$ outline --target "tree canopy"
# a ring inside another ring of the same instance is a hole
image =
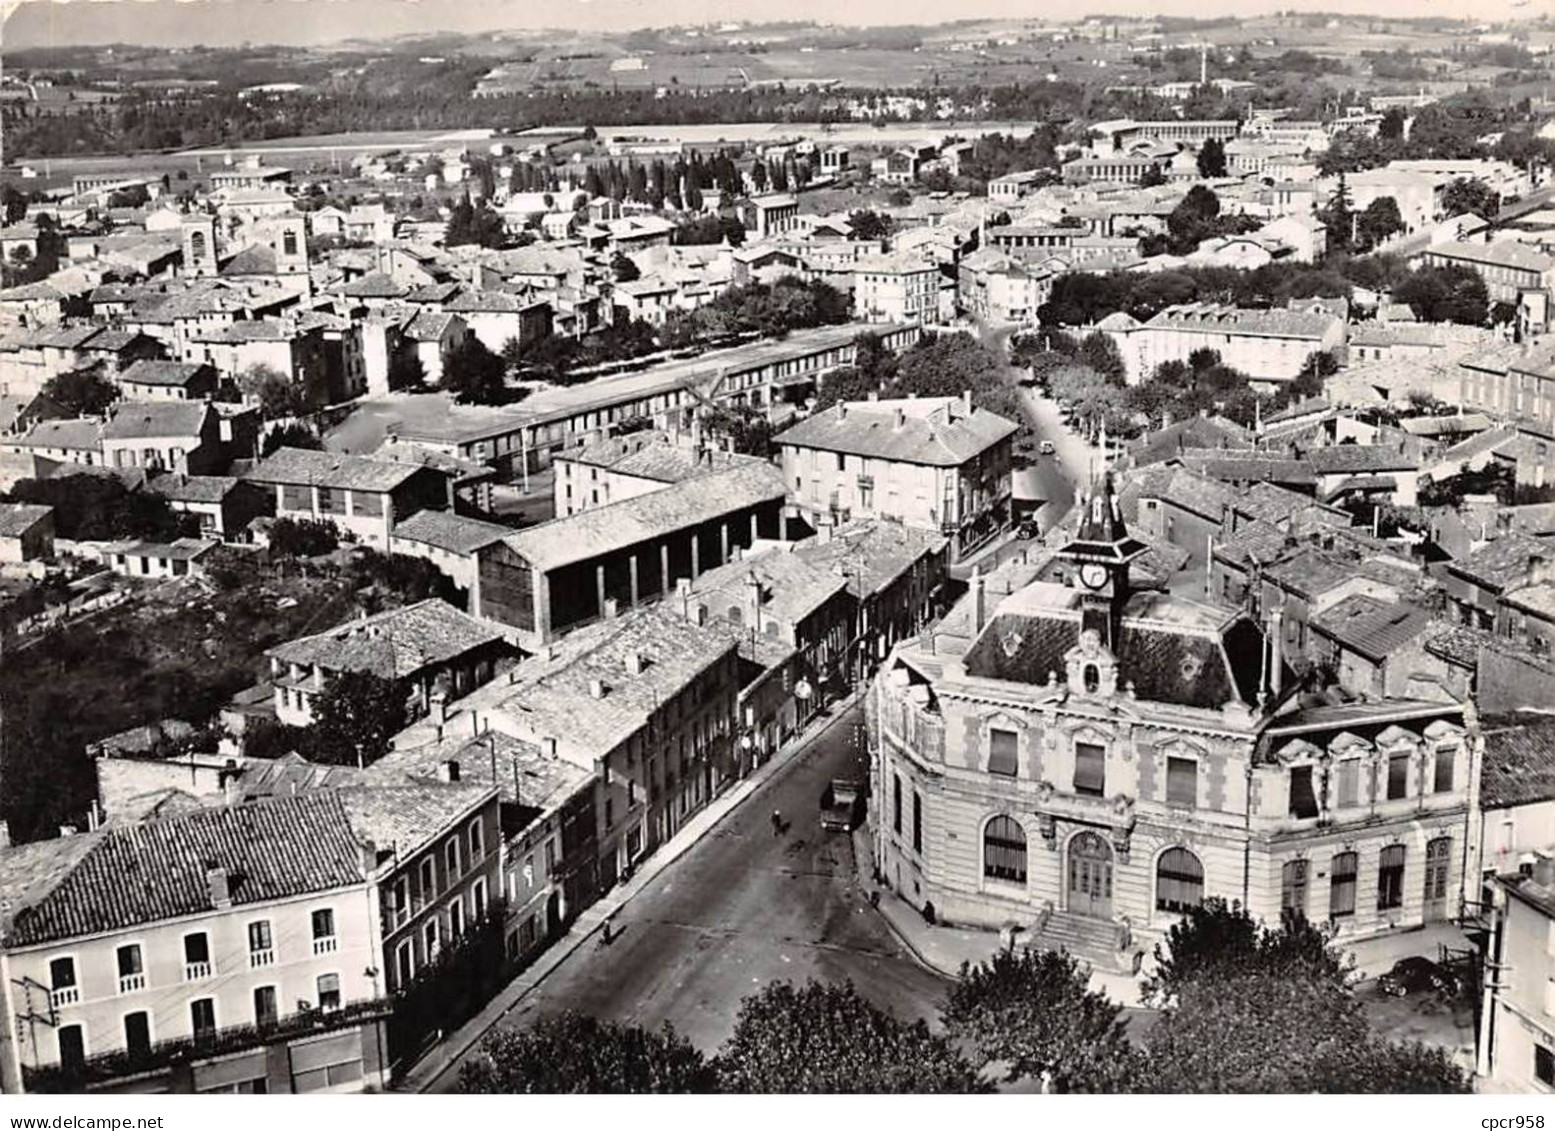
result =
[[[507,389],[505,381],[506,365],[501,356],[492,353],[476,335],[468,334],[445,360],[442,385],[452,392],[458,404],[501,404],[507,401]]]
[[[1127,1040],[1121,1006],[1088,987],[1089,971],[1075,957],[1063,952],[1006,949],[979,965],[964,964],[950,992],[943,1016],[949,1036],[973,1049],[983,1065],[1000,1064],[1009,1083],[1025,1078],[1045,1079],[1058,1092],[1116,1092],[1128,1090],[1138,1069],[1136,1053]]]
[[[723,1091],[749,1093],[976,1093],[990,1090],[971,1063],[945,1038],[932,1034],[925,1022],[906,1023],[871,1004],[849,983],[838,985],[812,981],[799,988],[788,982],[773,983],[742,1001],[732,1036],[717,1055],[719,1077]]]
[[[1403,279],[1393,290],[1393,300],[1410,306],[1418,319],[1433,322],[1451,322],[1478,326],[1485,325],[1489,312],[1488,292],[1483,278],[1469,267],[1459,264],[1450,264],[1442,267],[1423,266]]]
[[[56,375],[43,386],[42,394],[73,415],[95,415],[103,412],[119,398],[118,388],[96,368],[72,369]]]
[[[365,671],[343,671],[332,676],[313,703],[312,737],[310,754],[313,760],[329,764],[359,766],[370,765],[388,752],[390,739],[404,726],[406,707],[405,689],[396,681]]]
[[[661,1032],[603,1021],[571,1011],[540,1019],[529,1029],[497,1028],[482,1041],[477,1056],[465,1062],[459,1076],[460,1090],[466,1093],[541,1094],[685,1094],[717,1091],[717,1075],[702,1053],[667,1026]]]

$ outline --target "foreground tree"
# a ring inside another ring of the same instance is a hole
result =
[[[465,1093],[679,1094],[716,1092],[717,1076],[702,1053],[667,1026],[657,1034],[637,1026],[620,1025],[571,1012],[540,1019],[528,1030],[497,1029],[483,1041],[477,1056],[461,1066],[459,1089]]]
[[[1387,1042],[1372,1033],[1360,1004],[1347,982],[1351,964],[1333,949],[1326,934],[1297,915],[1276,928],[1260,925],[1241,907],[1211,898],[1173,927],[1155,953],[1158,969],[1143,985],[1144,1000],[1164,1007],[1145,1044],[1142,1088],[1149,1091],[1264,1093],[1311,1092],[1466,1092],[1468,1080],[1444,1052],[1416,1044]]]
[[[1046,1078],[1053,1090],[1061,1092],[1116,1092],[1128,1090],[1137,1071],[1137,1057],[1127,1039],[1119,1005],[1088,987],[1088,970],[1074,957],[1064,952],[1004,950],[978,966],[963,965],[958,982],[952,987],[943,1016],[950,1037],[973,1048],[985,1065],[1000,1063],[1009,1082],[1027,1078]]]
[[[798,989],[788,982],[774,983],[742,1002],[733,1034],[716,1059],[723,1091],[746,1093],[964,1093],[990,1091],[972,1064],[944,1038],[932,1034],[924,1022],[906,1023],[866,1001],[851,984],[833,985],[811,982]]]
[[[1202,145],[1197,157],[1197,168],[1201,177],[1208,178],[1225,177],[1227,170],[1227,161],[1223,142],[1216,138],[1209,138]]]
[[[388,752],[390,739],[402,728],[405,720],[405,691],[397,682],[366,671],[345,671],[334,676],[314,701],[311,746],[314,760],[329,764],[366,767]]]

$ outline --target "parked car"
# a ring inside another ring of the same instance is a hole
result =
[[[831,781],[822,793],[820,823],[823,830],[830,831],[850,832],[863,821],[865,802],[864,792],[860,783],[851,779],[836,778]]]
[[[1402,997],[1412,993],[1432,991],[1449,996],[1456,996],[1460,990],[1460,983],[1457,975],[1451,970],[1423,956],[1411,956],[1400,960],[1386,973],[1379,977],[1378,986],[1381,992],[1390,996]]]
[[[1055,454],[1056,448],[1053,441],[1044,439],[1038,444],[1038,452],[1042,455],[1050,455]]]
[[[1038,525],[1034,519],[1026,519],[1019,523],[1016,529],[1016,537],[1021,540],[1035,540],[1039,535]]]

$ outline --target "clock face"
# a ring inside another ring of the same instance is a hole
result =
[[[1101,589],[1106,585],[1109,579],[1109,572],[1103,565],[1093,563],[1082,566],[1080,573],[1080,578],[1083,584],[1092,589]]]

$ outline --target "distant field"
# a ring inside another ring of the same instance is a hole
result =
[[[601,54],[597,57],[503,64],[483,83],[483,90],[509,92],[559,88],[725,87],[776,82],[799,84],[834,82],[861,88],[908,88],[976,82],[995,83],[1030,81],[1052,70],[1096,72],[1096,60],[1110,58],[1113,68],[1121,61],[1115,45],[1063,44],[1025,42],[989,48],[942,44],[912,50],[879,48],[837,49],[774,48],[756,53],[739,47],[725,47],[700,53]]]

